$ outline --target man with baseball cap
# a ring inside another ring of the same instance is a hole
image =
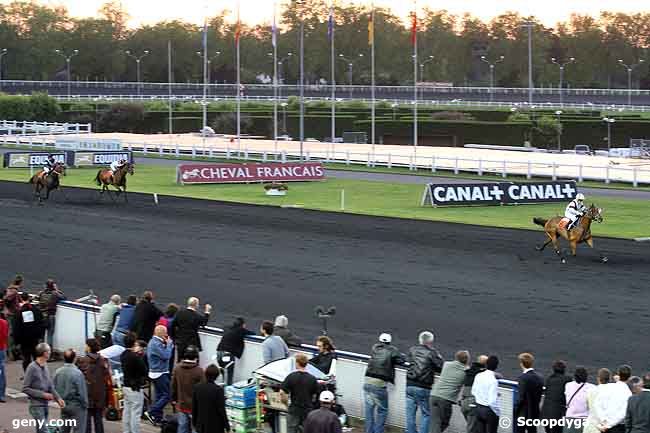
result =
[[[303,433],[342,433],[342,427],[339,419],[335,412],[332,409],[335,402],[335,395],[330,391],[322,391],[319,396],[320,408],[312,411],[308,415],[304,423],[303,429]]]
[[[392,345],[392,336],[387,333],[382,333],[379,337],[379,342],[373,346],[370,361],[369,359],[365,377],[364,389],[365,395],[365,433],[384,433],[384,428],[388,412],[388,398],[387,387],[388,383],[394,383],[395,373],[395,366],[405,364],[405,357],[396,347]]]

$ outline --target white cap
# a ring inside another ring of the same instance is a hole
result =
[[[288,319],[287,317],[283,315],[280,315],[275,318],[274,326],[283,327],[287,327],[288,325]]]
[[[392,337],[390,334],[386,333],[382,333],[379,337],[379,341],[383,343],[388,343],[388,344],[392,342]]]
[[[330,391],[323,391],[322,393],[321,391],[319,398],[320,402],[329,403],[333,403],[335,399],[335,398],[334,394]]]

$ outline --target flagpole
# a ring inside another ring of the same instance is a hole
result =
[[[207,14],[204,18],[203,41],[203,79],[202,114],[203,129],[204,133],[203,135],[205,138],[205,129],[207,126],[207,81],[208,59],[207,36],[208,23],[207,20]]]
[[[300,161],[303,162],[304,142],[304,113],[305,109],[304,104],[304,8],[303,4],[300,11],[301,15],[300,20],[300,39],[299,43],[300,47],[300,97],[299,103],[300,109],[299,130],[300,140]]]
[[[275,157],[277,161],[278,149],[278,117],[278,96],[277,53],[277,36],[276,13],[277,6],[274,0],[273,22],[272,37],[273,50],[274,76],[273,80],[274,84],[274,141]]]
[[[336,100],[335,92],[336,94],[335,68],[335,38],[334,31],[335,33],[334,24],[334,0],[332,0],[330,11],[330,16],[328,25],[329,27],[331,47],[331,66],[330,64],[331,72],[331,141],[332,159],[336,159],[335,150],[336,124],[336,106],[335,108]]]
[[[375,99],[375,47],[374,32],[375,14],[374,3],[371,3],[371,30],[370,28],[371,36],[370,40],[371,46],[371,114],[371,139],[373,159],[375,158],[376,130],[376,126]]]
[[[236,37],[236,82],[236,88],[237,96],[236,94],[237,108],[237,129],[236,127],[238,149],[238,153],[241,153],[241,140],[240,136],[241,130],[241,87],[240,64],[240,25],[241,27],[240,18],[240,3],[238,0],[237,7],[237,24],[235,37]]]
[[[418,57],[417,52],[417,5],[416,0],[413,3],[414,7],[412,21],[413,58],[414,96],[414,107],[413,111],[414,115],[413,134],[414,156],[414,166],[417,167],[417,157],[418,135],[418,100],[417,77],[418,76],[417,61]]]

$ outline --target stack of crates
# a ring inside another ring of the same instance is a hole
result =
[[[225,391],[226,397],[226,411],[229,421],[232,433],[254,433],[257,428],[257,413],[256,409],[257,389],[256,385],[243,382],[226,387]]]

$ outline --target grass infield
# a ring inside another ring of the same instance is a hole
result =
[[[565,203],[493,207],[447,207],[443,208],[421,207],[420,203],[426,180],[421,185],[340,179],[332,178],[319,182],[290,183],[288,194],[284,197],[267,197],[261,184],[203,185],[192,185],[182,186],[175,183],[175,167],[138,164],[135,175],[128,178],[128,191],[136,192],[265,205],[286,206],[299,206],[309,209],[341,212],[341,190],[345,191],[345,212],[350,213],[391,217],[454,222],[496,227],[540,230],[542,240],[541,227],[534,226],[531,219],[536,216],[547,218],[564,212]],[[647,222],[647,217],[650,213],[650,201],[595,196],[587,198],[589,203],[593,202],[604,209],[604,222],[593,226],[594,235],[631,239],[650,236],[650,226]],[[63,186],[98,188],[93,181],[97,169],[70,169],[62,182]],[[0,179],[25,183],[28,190],[29,169],[0,169]]]

